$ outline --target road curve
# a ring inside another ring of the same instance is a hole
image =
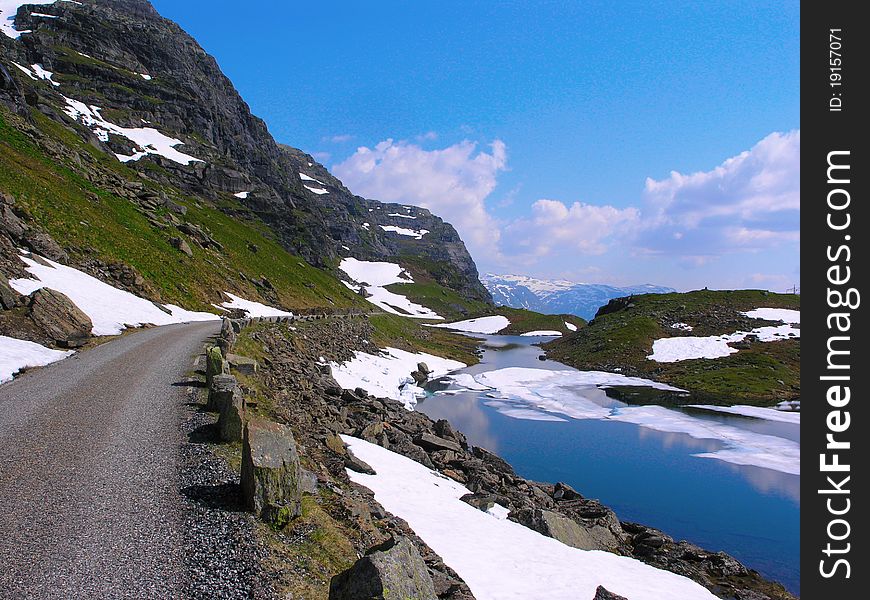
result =
[[[0,387],[0,598],[177,598],[184,595],[183,503],[178,484],[179,450],[184,440],[180,428],[186,393],[184,383],[205,340],[219,331],[220,321],[151,328],[115,340],[23,376]]]

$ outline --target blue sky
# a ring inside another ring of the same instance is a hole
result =
[[[224,0],[152,1],[162,14],[180,23],[216,58],[257,115],[264,118],[277,140],[314,153],[358,194],[426,205],[456,224],[482,270],[615,283],[658,283],[684,289],[706,286],[784,289],[798,282],[799,156],[799,2],[328,2],[301,4],[263,0],[254,11]]]

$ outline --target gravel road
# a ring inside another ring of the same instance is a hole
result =
[[[189,567],[185,559],[185,521],[189,519],[188,499],[182,494],[182,450],[188,442],[183,430],[188,394],[187,379],[205,340],[219,331],[220,321],[153,328],[125,336],[45,368],[28,373],[0,388],[0,598],[179,598],[189,596]]]

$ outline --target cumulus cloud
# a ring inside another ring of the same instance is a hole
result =
[[[498,174],[506,168],[507,158],[506,145],[500,140],[494,140],[487,151],[479,149],[477,144],[466,140],[442,149],[426,150],[415,144],[387,139],[373,148],[361,147],[346,160],[333,166],[333,171],[354,193],[388,202],[410,203],[427,208],[455,226],[475,256],[491,256],[497,253],[500,234],[499,224],[486,209],[485,200],[496,187]]]
[[[614,237],[623,237],[636,228],[640,217],[639,211],[632,207],[621,209],[609,205],[599,206],[576,202],[569,206],[558,200],[541,199],[532,204],[531,217],[518,219],[505,227],[504,240],[507,254],[516,254],[530,258],[539,258],[555,253],[559,250],[590,255],[604,254]]]
[[[710,257],[738,251],[757,251],[799,240],[800,180],[800,132],[796,130],[786,133],[771,133],[752,148],[727,160],[712,170],[687,175],[677,172],[662,180],[647,179],[644,192],[644,230],[636,241],[637,245],[646,252],[699,257]]]

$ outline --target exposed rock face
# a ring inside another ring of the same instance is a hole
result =
[[[373,549],[346,571],[332,578],[329,596],[329,600],[438,600],[432,579],[420,554],[410,541],[404,538],[400,538]]]
[[[85,343],[90,336],[93,325],[89,317],[84,313],[65,295],[58,291],[46,288],[41,288],[32,294],[29,316],[50,337],[59,345],[63,347],[79,347]]]
[[[280,528],[299,515],[301,510],[301,475],[299,459],[294,438],[290,429],[283,425],[261,419],[251,419],[244,428],[242,455],[241,482],[244,501],[248,508],[270,524]]]
[[[8,279],[0,272],[0,306],[6,310],[14,308],[17,304],[21,295],[9,286]]]

